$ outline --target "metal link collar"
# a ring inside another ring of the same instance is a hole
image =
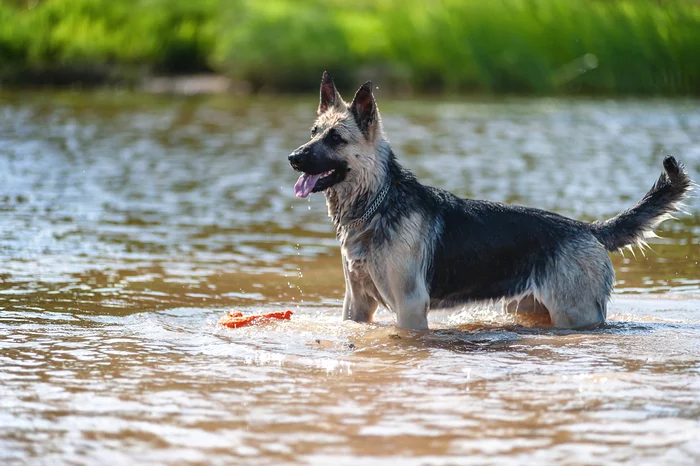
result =
[[[365,213],[361,217],[350,222],[342,226],[348,228],[355,228],[360,226],[367,222],[374,214],[381,204],[385,198],[388,192],[390,187],[389,182],[378,195],[378,196]]]

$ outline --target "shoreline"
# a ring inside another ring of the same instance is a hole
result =
[[[33,72],[25,74],[18,74],[7,80],[0,79],[0,92],[17,91],[75,90],[82,91],[119,90],[159,95],[178,95],[182,96],[219,95],[245,96],[254,95],[294,95],[315,93],[316,81],[310,81],[307,88],[296,91],[266,87],[256,90],[252,84],[244,80],[237,80],[223,74],[213,73],[201,73],[162,75],[137,73],[119,73],[112,70],[91,70],[87,72],[73,69],[54,72]],[[400,83],[396,86],[384,85],[381,90],[383,94],[400,98],[410,98],[483,97],[580,98],[623,99],[635,98],[648,99],[658,98],[689,99],[700,98],[700,94],[673,92],[644,93],[570,92],[565,91],[541,93],[535,92],[496,92],[476,89],[468,92],[457,92],[449,90],[416,90]]]

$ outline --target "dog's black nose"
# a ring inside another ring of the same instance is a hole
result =
[[[297,149],[288,156],[288,161],[289,159],[290,164],[294,169],[298,170],[301,163],[302,163],[302,159],[304,155],[304,151]]]

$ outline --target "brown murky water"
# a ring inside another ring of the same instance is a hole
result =
[[[129,464],[140,463],[289,465],[608,464],[700,464],[700,202],[690,200],[691,215],[665,224],[647,257],[614,257],[618,280],[609,326],[587,333],[521,327],[490,307],[434,314],[429,333],[395,331],[390,313],[381,310],[376,325],[362,325],[339,321],[343,282],[338,252],[321,196],[302,202],[291,195],[296,175],[287,167],[286,154],[306,139],[317,98],[240,100],[224,98],[188,99],[125,94],[34,93],[0,95],[0,458],[1,464]],[[386,128],[401,159],[426,182],[446,187],[461,195],[533,205],[591,221],[611,216],[639,199],[659,174],[664,153],[682,158],[697,181],[700,170],[700,103],[696,101],[515,100],[497,101],[394,102],[380,97]],[[229,309],[256,312],[293,308],[293,321],[235,330],[219,328],[215,322]]]

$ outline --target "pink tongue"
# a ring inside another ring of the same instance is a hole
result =
[[[316,175],[302,174],[297,181],[294,186],[294,192],[296,197],[302,198],[306,198],[311,192],[317,181],[320,177],[320,174]]]

